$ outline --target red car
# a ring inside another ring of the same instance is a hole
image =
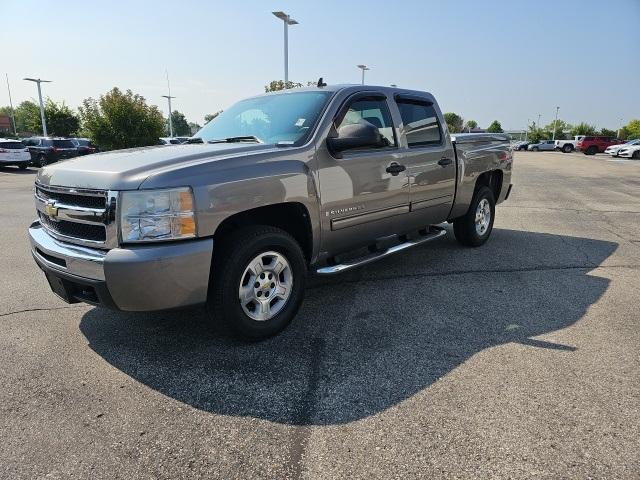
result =
[[[586,136],[577,142],[576,147],[579,151],[581,151],[586,155],[593,155],[597,153],[603,153],[609,146],[621,144],[624,142],[621,140],[609,137]]]

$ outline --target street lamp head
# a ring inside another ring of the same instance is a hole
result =
[[[365,65],[361,64],[359,65],[357,65],[357,67],[363,70],[370,70],[370,68]]]
[[[163,98],[172,99],[177,98],[174,96],[166,95],[162,95]]]
[[[287,23],[289,25],[295,25],[299,23],[295,20],[285,13],[281,11],[275,11],[277,12],[272,12],[273,15]]]
[[[23,80],[28,81],[30,81],[38,83],[50,83],[53,81],[45,80],[30,78],[23,78]]]

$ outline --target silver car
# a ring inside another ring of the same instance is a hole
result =
[[[555,144],[554,140],[542,140],[538,143],[529,144],[527,148],[528,151],[554,151],[555,149]]]

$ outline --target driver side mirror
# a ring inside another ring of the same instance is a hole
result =
[[[337,130],[337,136],[329,136],[327,139],[327,145],[332,154],[338,158],[342,157],[341,152],[351,149],[368,147],[375,148],[385,146],[386,143],[384,138],[377,127],[366,121],[361,121],[355,124],[344,125]]]

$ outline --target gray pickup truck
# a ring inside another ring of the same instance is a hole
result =
[[[451,222],[456,239],[465,246],[480,246],[491,236],[496,204],[508,198],[511,188],[512,155],[507,137],[499,134],[450,135],[434,97],[428,93],[395,88],[364,86],[320,86],[316,88],[301,88],[258,96],[237,102],[200,130],[188,144],[150,147],[108,152],[75,158],[42,168],[36,177],[35,200],[38,218],[29,228],[33,258],[44,272],[53,291],[69,303],[80,302],[127,311],[153,311],[206,303],[210,316],[226,321],[241,337],[262,338],[275,334],[291,322],[301,305],[307,273],[335,274],[439,237],[447,233],[439,224]]]

